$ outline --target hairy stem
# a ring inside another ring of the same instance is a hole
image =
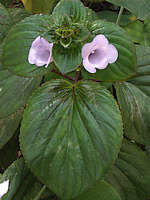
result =
[[[120,21],[124,8],[125,7],[121,6],[117,19],[116,24],[119,25]]]

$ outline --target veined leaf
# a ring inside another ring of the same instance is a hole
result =
[[[122,200],[146,200],[149,198],[150,194],[150,189],[149,191],[150,185],[150,161],[145,152],[144,152],[135,144],[131,143],[126,140],[124,140],[118,159],[117,159],[115,164],[106,177],[106,180],[117,190],[120,195]]]
[[[138,142],[139,143],[146,145],[150,145],[150,133],[149,135],[150,129],[150,124],[149,126],[150,120],[149,122],[150,116],[150,112],[149,107],[150,99],[140,90],[130,83],[124,82],[120,82],[122,83],[117,83],[115,86],[117,94],[118,100],[122,113],[124,125],[124,129],[125,135],[129,137],[129,138]]]
[[[129,82],[133,84],[140,89],[143,93],[149,97],[150,97],[150,47],[146,46],[137,46],[136,51],[137,54],[138,68],[137,74],[132,78],[128,80]]]
[[[72,199],[84,191],[90,186],[96,182],[96,180],[103,176],[116,158],[122,139],[122,121],[118,107],[115,101],[108,91],[97,83],[85,81],[79,81],[76,85],[72,85],[70,82],[62,80],[55,80],[45,84],[36,91],[32,97],[25,111],[23,121],[21,127],[20,143],[23,154],[29,166],[36,176],[59,196],[63,199]]]

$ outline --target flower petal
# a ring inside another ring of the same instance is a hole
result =
[[[89,43],[85,44],[82,48],[82,54],[81,52],[82,56],[83,59],[89,55],[93,50],[93,48],[95,45],[94,46],[92,41],[91,43]],[[95,48],[94,47],[94,49],[95,49]]]
[[[118,56],[118,52],[114,45],[110,44],[107,46],[107,53],[108,61],[109,63],[113,63],[117,60]]]
[[[7,193],[9,185],[9,180],[5,181],[4,182],[0,184],[0,198],[6,193]]]
[[[93,41],[97,46],[105,48],[103,47],[106,47],[108,45],[108,41],[107,38],[102,34],[100,34],[96,36]]]
[[[108,63],[108,59],[106,58],[104,58],[101,60],[100,61],[96,66],[96,68],[101,69],[105,69],[107,67]]]
[[[96,70],[91,63],[90,64],[88,58],[84,58],[86,59],[83,59],[83,65],[86,70],[91,73],[95,73],[96,71]]]
[[[39,36],[33,41],[32,46],[32,47],[36,47],[41,41],[41,37]]]
[[[35,64],[36,60],[36,53],[35,49],[31,47],[29,52],[28,59],[29,63],[31,64]]]

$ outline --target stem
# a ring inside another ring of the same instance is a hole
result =
[[[77,70],[76,72],[74,84],[76,84],[79,78],[80,72],[80,70]]]
[[[34,199],[35,200],[39,200],[42,194],[46,188],[46,186],[44,185],[38,194]]]
[[[117,19],[116,24],[119,25],[120,21],[124,8],[125,7],[121,6]]]
[[[58,71],[53,69],[53,70],[50,71],[54,73],[55,73],[67,79],[74,81],[74,78],[73,78],[69,76],[65,75]]]

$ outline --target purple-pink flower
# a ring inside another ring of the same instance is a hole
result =
[[[7,193],[9,185],[9,180],[5,181],[4,182],[0,184],[0,200],[4,194]]]
[[[118,56],[118,52],[114,45],[110,44],[109,43],[107,39],[104,35],[100,34],[95,37],[91,43],[88,43],[83,46],[82,51],[83,65],[86,70],[91,73],[95,73],[96,72],[96,68],[99,69],[105,69],[109,63],[113,63],[117,60]]]
[[[33,42],[29,51],[28,60],[30,64],[34,64],[38,66],[43,66],[44,64],[46,68],[48,66],[51,61],[52,63],[52,51],[53,43],[49,43],[48,41],[43,38],[39,36],[33,41]]]

